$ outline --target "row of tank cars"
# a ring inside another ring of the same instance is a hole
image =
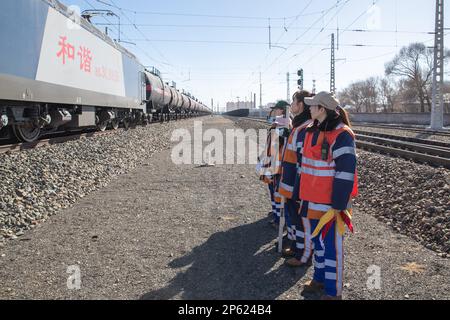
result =
[[[146,123],[157,120],[162,121],[174,118],[182,118],[210,114],[211,110],[189,94],[181,93],[174,87],[165,83],[155,69],[150,70],[142,65],[134,55],[91,24],[88,20],[81,18],[56,0],[0,0],[0,132],[3,136],[11,135],[24,142],[33,142],[45,133],[57,131],[68,131],[79,128],[96,127],[101,130],[111,127],[116,130],[120,124],[127,127],[131,124]]]

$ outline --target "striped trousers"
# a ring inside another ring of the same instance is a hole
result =
[[[308,209],[308,202],[301,202],[301,204],[298,204],[296,218],[296,245],[295,258],[306,264],[311,257],[313,253],[314,247],[314,243],[312,242],[311,235],[312,231],[310,221],[307,217]]]
[[[268,186],[270,195],[271,203],[273,218],[277,224],[279,221],[281,213],[281,205],[280,203],[276,201],[275,194],[275,189],[273,184],[269,182]]]
[[[298,216],[299,207],[299,203],[290,199],[286,199],[285,208],[285,212],[287,231],[287,236],[289,240],[293,241],[293,245],[296,245],[292,248],[296,253],[297,251],[297,240],[296,236],[297,232],[301,227],[299,220],[299,214]]]
[[[321,234],[312,239],[314,252],[314,280],[318,282],[324,283],[326,294],[330,296],[338,296],[342,295],[344,265],[343,244],[343,236],[340,236],[336,230],[336,226],[334,222],[323,241],[321,238]],[[320,220],[309,220],[310,224],[310,228],[313,232]]]

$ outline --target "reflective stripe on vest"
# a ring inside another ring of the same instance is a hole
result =
[[[327,204],[332,204],[333,182],[335,178],[352,181],[354,182],[354,189],[351,196],[354,196],[357,192],[357,181],[355,174],[340,172],[336,172],[336,165],[333,159],[344,154],[355,154],[354,148],[348,147],[341,148],[332,153],[332,149],[338,136],[342,133],[346,131],[350,133],[354,138],[354,132],[347,126],[341,124],[334,130],[330,132],[320,132],[316,145],[312,146],[314,132],[307,132],[303,146],[301,166],[298,171],[301,176],[299,193],[300,199],[314,203]],[[331,148],[328,153],[328,160],[322,160],[322,145],[325,137]]]

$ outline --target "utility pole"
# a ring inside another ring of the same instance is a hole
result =
[[[443,96],[444,64],[444,0],[436,0],[436,10],[435,33],[434,61],[433,76],[432,102],[431,123],[430,129],[434,130],[442,130],[444,125],[443,120],[444,103]]]
[[[312,93],[315,94],[316,92],[316,80],[313,80],[313,86]]]
[[[331,63],[330,82],[330,92],[333,94],[335,94],[335,37],[334,32],[331,37]]]
[[[254,95],[254,101],[253,99],[254,104],[253,108],[256,109],[256,92]]]
[[[288,71],[287,76],[287,97],[286,101],[289,103],[291,102],[290,99],[291,99],[290,94],[290,74]]]

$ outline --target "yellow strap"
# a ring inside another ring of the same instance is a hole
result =
[[[312,238],[316,237],[320,232],[326,224],[327,224],[335,218],[336,218],[336,226],[338,233],[342,236],[345,232],[345,227],[346,225],[340,214],[341,211],[333,209],[330,209],[320,220],[317,226],[312,235]],[[349,211],[345,210],[344,213],[351,221],[351,215]]]
[[[336,216],[337,210],[331,209],[320,219],[318,224],[312,235],[312,238],[316,237],[327,223],[328,223]]]

